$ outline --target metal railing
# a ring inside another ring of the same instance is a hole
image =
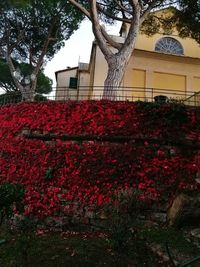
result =
[[[177,90],[171,89],[148,88],[140,87],[121,87],[117,88],[112,88],[112,95],[109,99],[116,101],[134,101],[157,102],[180,102],[192,106],[200,106],[200,92],[194,94],[194,92],[190,91]],[[77,101],[82,100],[98,100],[105,99],[104,94],[104,86],[90,87],[78,87],[77,89],[66,87],[61,87],[53,88],[52,92],[48,95],[43,95],[35,94],[35,100],[38,101],[52,100],[53,101],[62,101],[73,100]],[[1,94],[0,97],[0,104],[17,103],[23,101],[23,98],[20,92]]]
[[[195,103],[195,106],[200,106],[200,91],[193,94],[193,95],[185,99],[184,103],[185,105],[194,106]]]
[[[200,106],[200,93],[195,93],[195,95],[193,91],[188,91],[169,89],[168,88],[164,89],[155,88],[133,87],[121,87],[117,88],[112,88],[113,93],[110,100],[121,101],[137,101],[154,102],[158,101],[165,102],[181,102],[187,105],[196,106]],[[97,87],[80,87],[76,89],[65,87],[57,87],[54,96],[54,100],[60,101],[71,100],[98,100],[103,99],[104,88],[102,85]]]

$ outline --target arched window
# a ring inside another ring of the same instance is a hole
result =
[[[172,54],[179,55],[183,55],[184,53],[183,48],[180,42],[173,38],[169,37],[164,37],[157,41],[157,42],[155,46],[155,51],[160,52]]]

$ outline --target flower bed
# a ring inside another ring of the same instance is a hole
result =
[[[25,190],[24,201],[26,214],[35,215],[41,218],[55,214],[61,211],[68,213],[73,207],[72,203],[93,207],[102,205],[108,202],[117,191],[131,188],[138,191],[140,200],[150,202],[161,201],[172,196],[181,188],[198,189],[199,185],[195,180],[196,173],[200,171],[199,158],[197,150],[191,149],[191,145],[200,145],[199,115],[197,111],[177,105],[156,105],[140,103],[98,101],[89,101],[75,102],[71,101],[66,103],[55,102],[35,103],[24,103],[0,107],[0,119],[1,123],[0,134],[0,184],[8,182],[22,185]],[[22,133],[27,130],[32,133],[49,134],[55,134],[61,137],[65,135],[71,135],[126,136],[139,136],[143,143],[132,142],[117,143],[90,141],[69,141],[58,140],[44,141],[33,138],[28,139]],[[172,142],[182,140],[183,147],[160,145],[161,140]],[[150,143],[152,138],[158,142]]]

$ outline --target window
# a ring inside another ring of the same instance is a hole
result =
[[[160,52],[172,54],[179,55],[183,55],[184,53],[183,48],[180,42],[173,38],[169,37],[164,37],[159,40],[158,41],[155,46],[155,51]]]
[[[69,86],[69,88],[76,89],[77,89],[77,85],[78,79],[75,77],[70,77]]]

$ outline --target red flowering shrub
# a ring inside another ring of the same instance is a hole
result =
[[[76,102],[70,101],[65,103],[54,102],[36,103],[24,103],[0,107],[0,119],[1,123],[0,134],[0,184],[8,182],[22,185],[25,190],[24,202],[26,214],[32,214],[43,217],[57,213],[61,211],[68,212],[72,203],[83,206],[100,206],[109,201],[114,191],[129,188],[134,188],[140,192],[140,199],[144,201],[160,201],[173,195],[178,189],[183,188],[193,189],[199,187],[194,178],[196,173],[200,171],[199,156],[195,152],[185,153],[185,149],[168,146],[160,146],[159,139],[171,141],[179,139],[198,145],[200,144],[199,118],[196,111],[182,107],[178,109],[171,105],[149,106],[139,103],[99,101],[88,101]],[[51,141],[45,141],[34,139],[28,139],[21,134],[25,128],[47,134],[52,133],[60,136],[66,135],[128,136],[134,136],[147,140],[139,144],[133,142],[129,143],[89,142],[79,142],[55,140]],[[151,144],[147,138],[158,139],[158,144]]]

